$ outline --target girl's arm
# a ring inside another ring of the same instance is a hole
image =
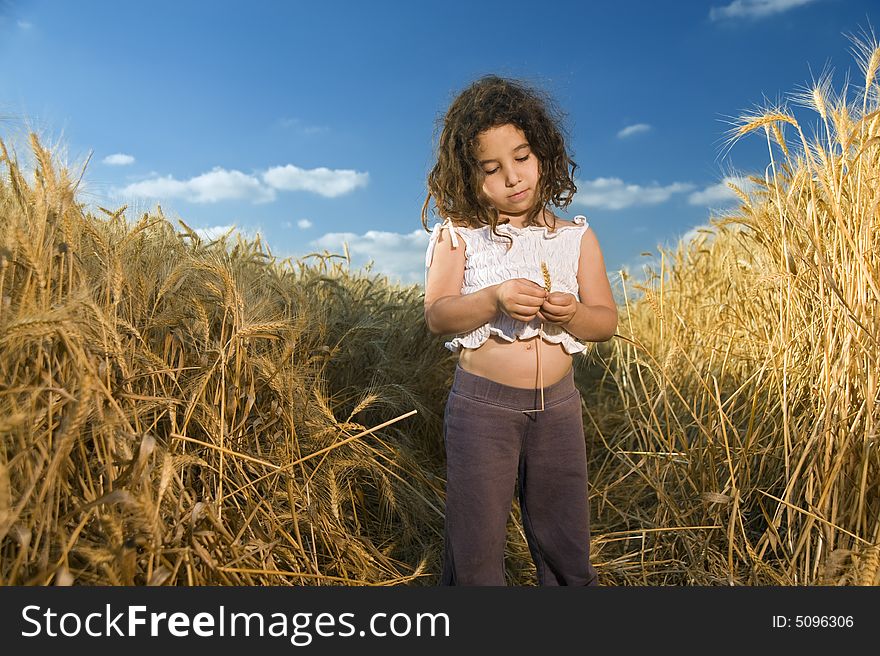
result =
[[[526,279],[514,279],[486,287],[472,293],[461,295],[465,266],[465,247],[451,248],[450,237],[441,230],[435,245],[425,285],[425,321],[431,333],[438,335],[449,335],[465,333],[475,329],[493,320],[500,311],[520,321],[528,321],[536,315],[546,297],[546,291],[539,285]]]
[[[571,294],[559,293],[552,293],[541,308],[541,317],[545,320],[562,326],[575,337],[583,341],[602,342],[611,339],[616,332],[618,321],[618,313],[606,272],[604,261],[598,241],[592,229],[587,228],[581,240],[577,277],[580,302]]]

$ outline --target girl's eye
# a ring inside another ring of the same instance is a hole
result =
[[[490,175],[498,171],[500,167],[497,167],[491,170],[484,170],[484,175]],[[531,154],[518,158],[514,159],[518,162],[524,162],[528,160]]]

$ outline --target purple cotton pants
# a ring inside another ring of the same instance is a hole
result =
[[[573,369],[560,381],[544,389],[544,412],[521,412],[540,406],[540,390],[511,387],[468,372],[457,365],[444,416],[444,438],[446,450],[447,472],[444,559],[441,585],[505,585],[504,554],[507,523],[515,489],[518,495],[526,538],[536,568],[539,585],[597,585],[597,573],[589,561],[590,537],[587,467],[580,394],[574,384]]]

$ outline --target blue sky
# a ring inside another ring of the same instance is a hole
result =
[[[859,77],[848,36],[876,26],[880,7],[866,0],[732,0],[665,2],[428,2],[193,2],[157,0],[146,3],[93,0],[79,2],[0,0],[0,136],[24,158],[26,130],[34,129],[73,166],[89,157],[81,201],[113,208],[129,204],[129,219],[160,204],[167,216],[213,235],[233,226],[251,236],[259,232],[277,257],[328,250],[340,254],[346,241],[355,267],[373,259],[373,268],[405,283],[423,281],[426,238],[419,217],[432,157],[435,124],[456,92],[481,75],[492,73],[522,78],[547,90],[566,113],[580,192],[562,217],[586,214],[599,239],[613,286],[622,267],[637,276],[646,253],[676,242],[732,202],[721,181],[728,175],[764,171],[767,146],[754,136],[725,151],[726,120],[768,99],[783,100],[830,65],[838,90],[848,72],[856,83]]]

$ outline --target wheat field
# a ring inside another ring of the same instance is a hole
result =
[[[434,585],[442,556],[444,464],[441,415],[456,361],[423,324],[423,290],[350,268],[346,257],[328,252],[279,261],[262,241],[231,234],[210,242],[156,209],[134,218],[125,207],[92,211],[78,200],[79,179],[32,135],[34,173],[26,176],[16,156],[0,141],[0,517],[0,585]],[[739,118],[730,139],[762,138],[767,144],[767,171],[738,189],[739,207],[716,217],[695,239],[666,252],[645,281],[621,280],[639,293],[621,307],[618,335],[576,360],[575,376],[582,395],[590,468],[594,563],[605,585],[875,585],[880,583],[880,398],[878,392],[880,321],[880,160],[879,47],[871,40],[855,49],[864,79],[858,91],[834,90],[828,75],[792,95],[792,103],[816,120],[817,130],[806,129],[787,105],[762,108]],[[510,584],[531,585],[535,576],[516,506],[511,507],[506,564]]]
[[[598,419],[605,451],[598,477],[616,482],[599,494],[596,502],[637,534],[641,526],[657,531],[643,535],[646,564],[638,563],[644,581],[774,585],[877,584],[880,529],[880,459],[878,455],[880,300],[880,119],[877,77],[880,49],[874,39],[854,42],[864,85],[858,93],[834,92],[828,73],[790,98],[818,122],[815,134],[808,134],[787,106],[768,107],[740,116],[729,133],[732,142],[753,134],[767,142],[766,175],[751,178],[750,190],[735,188],[742,204],[674,253],[666,253],[626,319],[608,366],[617,413]]]

